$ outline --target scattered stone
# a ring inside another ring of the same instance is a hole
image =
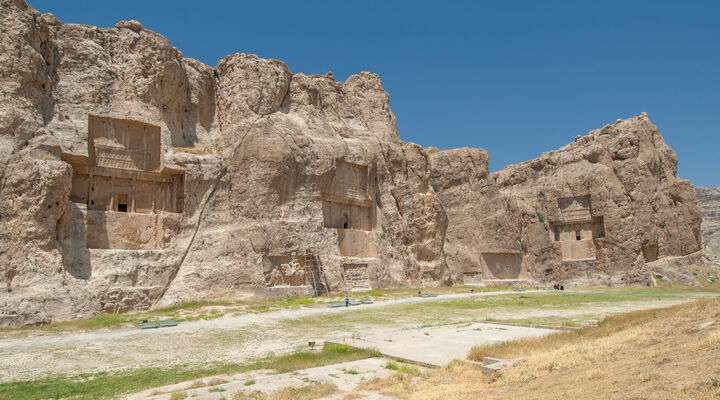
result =
[[[462,362],[475,368],[480,370],[483,374],[496,377],[502,374],[504,370],[511,367],[515,365],[515,361],[511,360],[507,360],[488,357],[484,357],[482,361],[480,362],[464,359]]]
[[[482,361],[482,372],[488,375],[500,375],[504,369],[510,368],[514,365],[514,361],[494,358],[488,357],[484,357]]]

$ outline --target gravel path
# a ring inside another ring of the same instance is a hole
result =
[[[263,326],[274,324],[282,320],[303,318],[304,317],[330,315],[369,309],[386,307],[402,304],[413,304],[437,301],[443,301],[477,297],[485,297],[520,293],[515,291],[496,291],[494,292],[482,292],[441,295],[426,298],[414,297],[386,300],[359,306],[332,308],[312,308],[286,309],[262,313],[250,313],[238,315],[228,315],[210,320],[199,320],[184,322],[175,327],[144,330],[133,328],[106,329],[87,332],[71,332],[49,333],[40,331],[23,338],[0,339],[0,353],[9,348],[30,350],[38,347],[66,345],[70,346],[99,341],[134,339],[145,337],[150,337],[157,340],[167,336],[174,336],[178,334],[191,334],[211,330],[232,330],[253,325]],[[543,291],[535,290],[533,291],[524,291],[521,293],[535,293]]]

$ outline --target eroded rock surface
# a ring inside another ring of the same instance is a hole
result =
[[[703,212],[702,233],[704,244],[705,253],[708,258],[717,264],[720,264],[720,188],[714,188],[710,187],[704,188],[700,187],[696,189],[699,202]]]
[[[676,158],[645,115],[605,127],[538,159],[488,175],[488,154],[481,149],[435,150],[400,141],[388,97],[378,76],[364,71],[338,83],[333,77],[292,73],[284,63],[239,53],[223,58],[214,69],[184,56],[164,38],[131,19],[108,29],[59,22],[53,15],[38,13],[20,0],[0,0],[0,282],[0,324],[30,324],[202,299],[284,295],[373,287],[452,284],[468,279],[531,279],[545,281],[600,276],[617,283],[638,281],[645,263],[667,256],[684,256],[700,250],[700,215],[692,186],[676,178]],[[159,130],[159,144],[149,139]]]
[[[449,216],[445,250],[449,267],[456,279],[499,278],[506,279],[530,277],[547,281],[562,282],[572,280],[580,282],[613,284],[644,282],[649,278],[644,265],[665,257],[688,255],[702,250],[700,228],[701,216],[692,184],[677,178],[677,158],[664,142],[657,129],[645,114],[592,131],[559,150],[543,154],[540,158],[506,168],[487,177],[487,153],[470,149],[430,152],[433,183]]]
[[[0,262],[3,290],[1,323],[37,323],[107,311],[121,311],[194,299],[303,293],[359,287],[408,284],[433,285],[448,281],[443,245],[447,217],[430,184],[429,164],[423,148],[399,141],[388,98],[377,75],[362,72],[341,83],[327,76],[294,75],[284,63],[244,54],[228,55],[214,69],[183,56],[165,39],[134,21],[121,21],[112,29],[60,24],[53,16],[40,14],[21,1],[2,0],[0,59],[3,103],[0,107],[0,161],[2,166]],[[141,182],[160,181],[168,167],[185,175],[178,206],[141,188]],[[136,129],[134,120],[160,127],[163,164],[148,168],[137,157],[157,157],[155,148],[132,144],[141,133],[117,133]],[[88,120],[117,121],[99,135]],[[279,271],[298,270],[292,285],[277,277]],[[94,135],[104,140],[90,147],[88,138]]]

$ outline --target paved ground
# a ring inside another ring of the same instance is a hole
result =
[[[543,336],[557,331],[554,330],[482,323],[462,323],[419,328],[409,328],[392,330],[384,329],[375,329],[363,335],[345,335],[332,340],[357,347],[375,349],[388,356],[427,366],[444,366],[454,359],[463,359],[472,346],[522,338]],[[156,388],[127,396],[125,400],[168,400],[175,392],[181,392],[189,398],[196,398],[214,400],[224,399],[238,392],[258,392],[269,393],[290,387],[299,387],[314,383],[327,383],[335,385],[339,392],[349,392],[364,380],[387,377],[393,372],[385,367],[389,360],[385,358],[367,359],[308,369],[288,373],[274,374],[270,371],[255,371],[232,375],[223,375]]]
[[[256,371],[233,375],[225,375],[180,383],[159,388],[155,388],[127,396],[124,400],[169,400],[174,392],[182,392],[189,398],[213,400],[226,399],[238,392],[250,393],[255,392],[269,393],[291,387],[300,387],[314,383],[326,383],[335,385],[340,392],[346,392],[353,389],[364,380],[387,377],[394,372],[384,367],[389,361],[383,357],[367,359],[296,371],[291,373],[273,374],[268,371]],[[199,387],[193,387],[205,384],[212,384],[213,380],[224,383]]]
[[[471,348],[478,345],[486,345],[529,337],[537,337],[556,332],[556,330],[484,323],[463,323],[422,328],[389,330],[385,329],[378,329],[366,334],[356,334],[349,337],[339,338],[335,341],[360,348],[375,349],[387,356],[427,366],[441,367],[445,366],[455,359],[464,359]]]

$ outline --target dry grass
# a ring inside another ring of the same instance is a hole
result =
[[[232,398],[232,400],[313,400],[322,398],[333,394],[337,391],[337,387],[330,384],[314,383],[300,387],[292,387],[283,389],[269,394],[265,394],[260,392],[248,393],[240,392],[235,394]]]
[[[217,377],[211,379],[207,381],[201,380],[196,381],[190,384],[186,389],[193,389],[197,388],[206,387],[216,386],[227,383],[229,382],[225,379],[217,378]]]
[[[203,387],[207,386],[207,384],[202,380],[198,380],[200,381],[196,381],[189,385],[186,389],[191,389]]]
[[[169,400],[183,400],[187,398],[187,394],[186,394],[183,392],[175,392],[170,395]]]
[[[473,348],[468,355],[469,360],[481,361],[484,356],[509,359],[523,358],[527,354],[544,350],[548,351],[563,346],[567,346],[571,344],[584,345],[590,340],[610,337],[620,332],[646,324],[654,320],[666,318],[668,314],[678,309],[678,306],[669,308],[631,312],[624,314],[609,316],[596,325],[581,330],[565,332],[545,337],[522,339],[510,342],[503,342],[493,345]]]
[[[654,399],[720,399],[720,299],[698,301],[665,309],[630,313],[609,318],[596,327],[539,338],[472,350],[470,356],[475,359],[487,355],[511,358],[522,358],[521,365],[510,369],[497,380],[488,379],[479,371],[466,364],[459,363],[425,377],[415,377],[405,374],[364,384],[360,389],[377,391],[403,399],[437,399],[448,400],[471,399]]]
[[[213,378],[208,381],[206,386],[215,386],[227,383],[229,382],[225,379],[217,378]]]

